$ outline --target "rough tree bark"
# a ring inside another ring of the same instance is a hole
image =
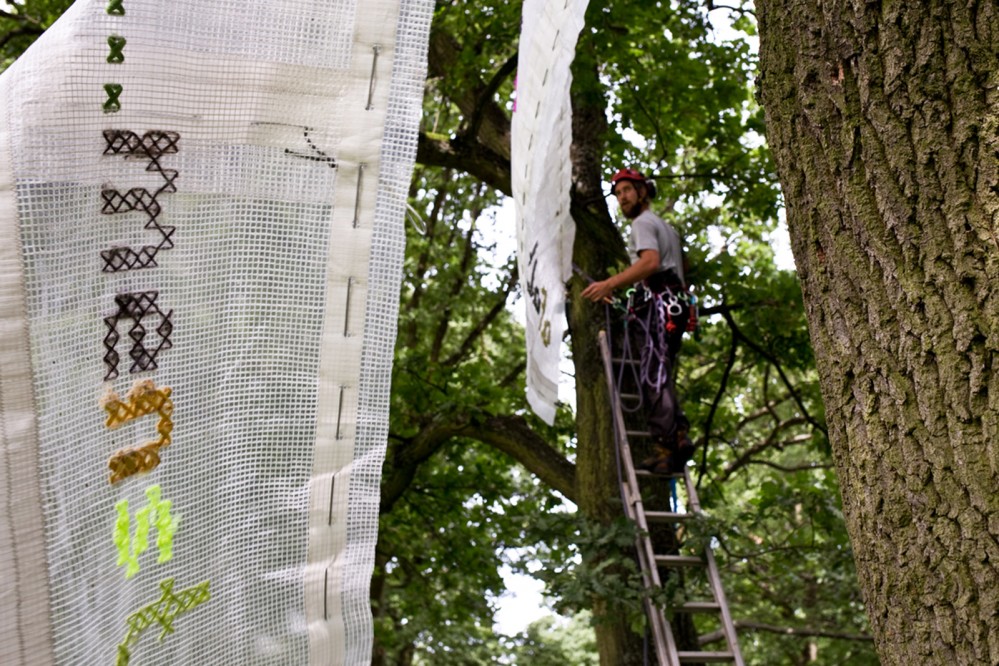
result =
[[[760,96],[767,115],[768,137],[779,169],[796,263],[802,284],[840,478],[846,518],[878,650],[885,664],[998,664],[999,660],[999,329],[999,63],[999,6],[993,1],[758,0],[761,47]]]

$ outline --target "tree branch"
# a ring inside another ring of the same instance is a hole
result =
[[[509,296],[518,280],[518,271],[516,265],[511,272],[507,283],[498,300],[490,310],[476,325],[468,334],[463,341],[460,347],[443,362],[444,366],[452,366],[458,363],[464,357],[475,342],[485,331],[500,313],[504,311]]]
[[[819,637],[855,641],[873,641],[873,636],[865,634],[851,634],[811,628],[785,627],[751,621],[738,620],[733,623],[737,629],[755,630],[795,637],[808,638]],[[701,635],[698,641],[701,646],[720,641],[725,638],[723,632],[720,630]]]
[[[416,161],[423,165],[453,168],[471,175],[509,196],[512,194],[509,157],[499,154],[480,143],[460,137],[449,140],[438,135],[431,136],[421,131],[419,136]]]
[[[787,441],[781,442],[776,441],[777,436],[781,431],[793,426],[809,423],[808,419],[804,417],[797,417],[780,422],[775,425],[766,439],[748,448],[723,470],[720,480],[722,482],[726,481],[737,471],[751,462],[760,462],[752,460],[754,456],[771,447],[779,447],[804,443],[811,439],[811,435],[804,434]]]
[[[729,313],[722,311],[722,315],[731,328],[735,335],[754,351],[759,354],[774,366],[798,407],[810,424],[828,437],[827,429],[813,417],[809,413],[795,387],[787,376],[778,360],[773,356],[742,333]]]
[[[480,441],[510,456],[548,485],[562,494],[571,501],[575,502],[575,465],[571,463],[531,428],[523,417],[515,415],[511,416],[491,416],[480,422],[471,423],[459,433]]]
[[[518,53],[514,53],[496,72],[490,81],[480,93],[469,122],[467,133],[473,137],[477,136],[480,130],[487,104],[494,103],[493,98],[504,80],[516,71],[518,60]]]
[[[28,36],[36,36],[40,35],[45,31],[41,28],[34,28],[25,26],[8,32],[0,38],[0,48],[2,48],[14,38]]]
[[[714,417],[723,395],[726,389],[729,377],[736,360],[737,344],[734,332],[731,337],[730,350],[725,369],[706,421],[704,431],[702,453],[702,458],[699,466],[698,479],[697,485],[700,486],[701,480],[707,472],[707,445],[710,441],[711,437],[711,429]]]
[[[381,487],[380,513],[388,513],[397,501],[409,488],[419,466],[428,459],[467,424],[468,416],[449,413],[436,417],[412,438],[404,438],[390,439],[385,462]]]
[[[381,487],[380,513],[387,513],[409,488],[419,466],[455,437],[465,437],[476,440],[509,455],[537,477],[570,500],[574,502],[575,466],[532,429],[522,416],[486,416],[480,419],[468,414],[447,413],[437,416],[413,438],[392,438],[387,452]]]
[[[835,466],[830,463],[826,464],[818,463],[803,463],[799,465],[785,466],[765,460],[748,460],[746,464],[758,464],[771,467],[781,471],[792,473],[794,472],[817,469],[830,469]]]

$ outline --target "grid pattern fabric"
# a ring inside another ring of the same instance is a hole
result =
[[[357,664],[370,662],[371,630],[368,590],[373,560],[404,238],[405,199],[415,153],[432,4],[429,0],[252,0],[240,3],[200,0],[80,0],[0,80],[0,512],[0,593],[11,600],[0,613],[0,663],[281,664]],[[109,465],[118,464],[120,481],[109,482]]]
[[[549,424],[554,423],[560,373],[561,343],[565,329],[565,282],[570,278],[575,225],[570,215],[570,154],[572,119],[570,96],[571,75],[570,70],[579,33],[583,26],[587,0],[565,0],[561,2],[524,0],[517,81],[517,108],[513,116],[511,131],[511,155],[512,189],[517,215],[518,267],[526,305],[527,379],[527,399],[535,413]]]

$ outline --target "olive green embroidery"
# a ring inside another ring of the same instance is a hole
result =
[[[103,109],[105,113],[116,113],[121,109],[121,105],[119,98],[123,90],[122,84],[110,83],[106,83],[103,87],[109,98],[103,103]]]
[[[120,64],[124,62],[124,55],[123,50],[126,44],[126,38],[114,35],[113,35],[108,37],[107,41],[110,51],[106,59],[108,63],[115,64]]]
[[[174,632],[173,623],[177,616],[209,600],[209,580],[176,593],[173,592],[174,578],[167,578],[159,584],[164,594],[158,600],[140,609],[129,616],[126,622],[128,630],[122,642],[118,644],[116,666],[127,666],[131,657],[131,648],[139,639],[141,633],[154,624],[158,624],[164,628],[157,640],[162,641],[166,635]]]

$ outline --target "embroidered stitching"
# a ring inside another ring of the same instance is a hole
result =
[[[114,349],[121,337],[117,330],[118,322],[123,319],[130,319],[134,322],[128,333],[133,342],[129,355],[133,362],[129,371],[133,373],[157,368],[156,358],[160,351],[172,347],[170,336],[172,332],[172,310],[164,313],[156,303],[159,293],[155,291],[119,294],[115,296],[117,311],[104,319],[108,332],[104,340],[106,352],[104,358],[108,371],[105,376],[105,381],[119,377],[118,364],[121,356]],[[155,315],[161,318],[161,323],[155,329],[160,338],[160,344],[154,348],[149,348],[144,344],[147,330],[142,321],[149,315]]]
[[[122,84],[110,83],[106,83],[103,87],[109,98],[103,103],[103,109],[105,113],[116,113],[121,109],[121,105],[119,98],[123,90]]]
[[[308,127],[304,127],[304,138],[307,145],[316,155],[299,152],[286,148],[285,153],[293,156],[312,161],[323,162],[327,164],[333,169],[337,168],[336,158],[332,157],[320,149],[310,137],[310,133],[313,128]]]
[[[137,511],[135,515],[136,528],[134,538],[130,536],[130,518],[127,499],[123,499],[115,505],[118,515],[116,520],[113,538],[118,552],[117,566],[126,566],[125,579],[133,577],[140,569],[138,558],[148,549],[150,527],[155,528],[157,532],[156,544],[159,552],[158,564],[165,563],[172,558],[173,537],[176,531],[179,518],[170,514],[172,502],[161,499],[161,489],[158,484],[145,489],[148,505]]]
[[[109,483],[114,484],[130,476],[150,471],[160,464],[159,447],[148,444],[140,447],[121,449],[115,452],[108,461],[109,475]]]
[[[110,51],[106,61],[111,64],[119,64],[124,62],[124,55],[123,50],[126,44],[126,39],[123,37],[112,35],[107,38],[107,41]]]
[[[163,592],[160,599],[140,609],[129,616],[126,622],[128,630],[122,642],[118,645],[116,666],[127,666],[131,657],[130,647],[137,642],[141,633],[155,623],[164,628],[157,640],[162,641],[167,634],[174,632],[173,623],[177,616],[194,608],[210,599],[209,580],[175,593],[173,592],[174,578],[167,578],[159,584]]]
[[[163,238],[158,245],[147,245],[136,251],[129,247],[118,247],[100,252],[104,263],[103,272],[113,272],[154,267],[158,265],[155,258],[158,251],[171,249],[175,246],[172,238],[176,227],[160,224],[158,218],[163,209],[156,199],[160,194],[177,192],[175,182],[179,174],[177,170],[163,168],[159,160],[164,155],[178,152],[179,133],[167,131],[150,131],[140,136],[129,130],[105,130],[103,134],[106,142],[105,155],[112,154],[149,160],[146,171],[159,173],[164,178],[164,185],[154,192],[141,188],[133,188],[124,193],[113,189],[104,189],[101,193],[103,201],[102,213],[110,215],[138,210],[146,214],[149,219],[144,228],[158,231]]]
[[[110,15],[125,15],[125,9],[123,5],[123,0],[110,0],[107,5],[106,9],[106,13]]]
[[[145,443],[141,446],[122,449],[114,453],[107,464],[110,470],[109,482],[113,484],[138,473],[148,472],[160,463],[159,450],[171,444],[173,403],[170,397],[172,389],[168,387],[157,389],[153,381],[148,380],[137,381],[126,397],[128,402],[122,402],[114,391],[110,391],[101,401],[101,406],[109,413],[105,426],[114,429],[134,420],[153,413],[158,413],[160,417],[157,425],[158,439]]]

